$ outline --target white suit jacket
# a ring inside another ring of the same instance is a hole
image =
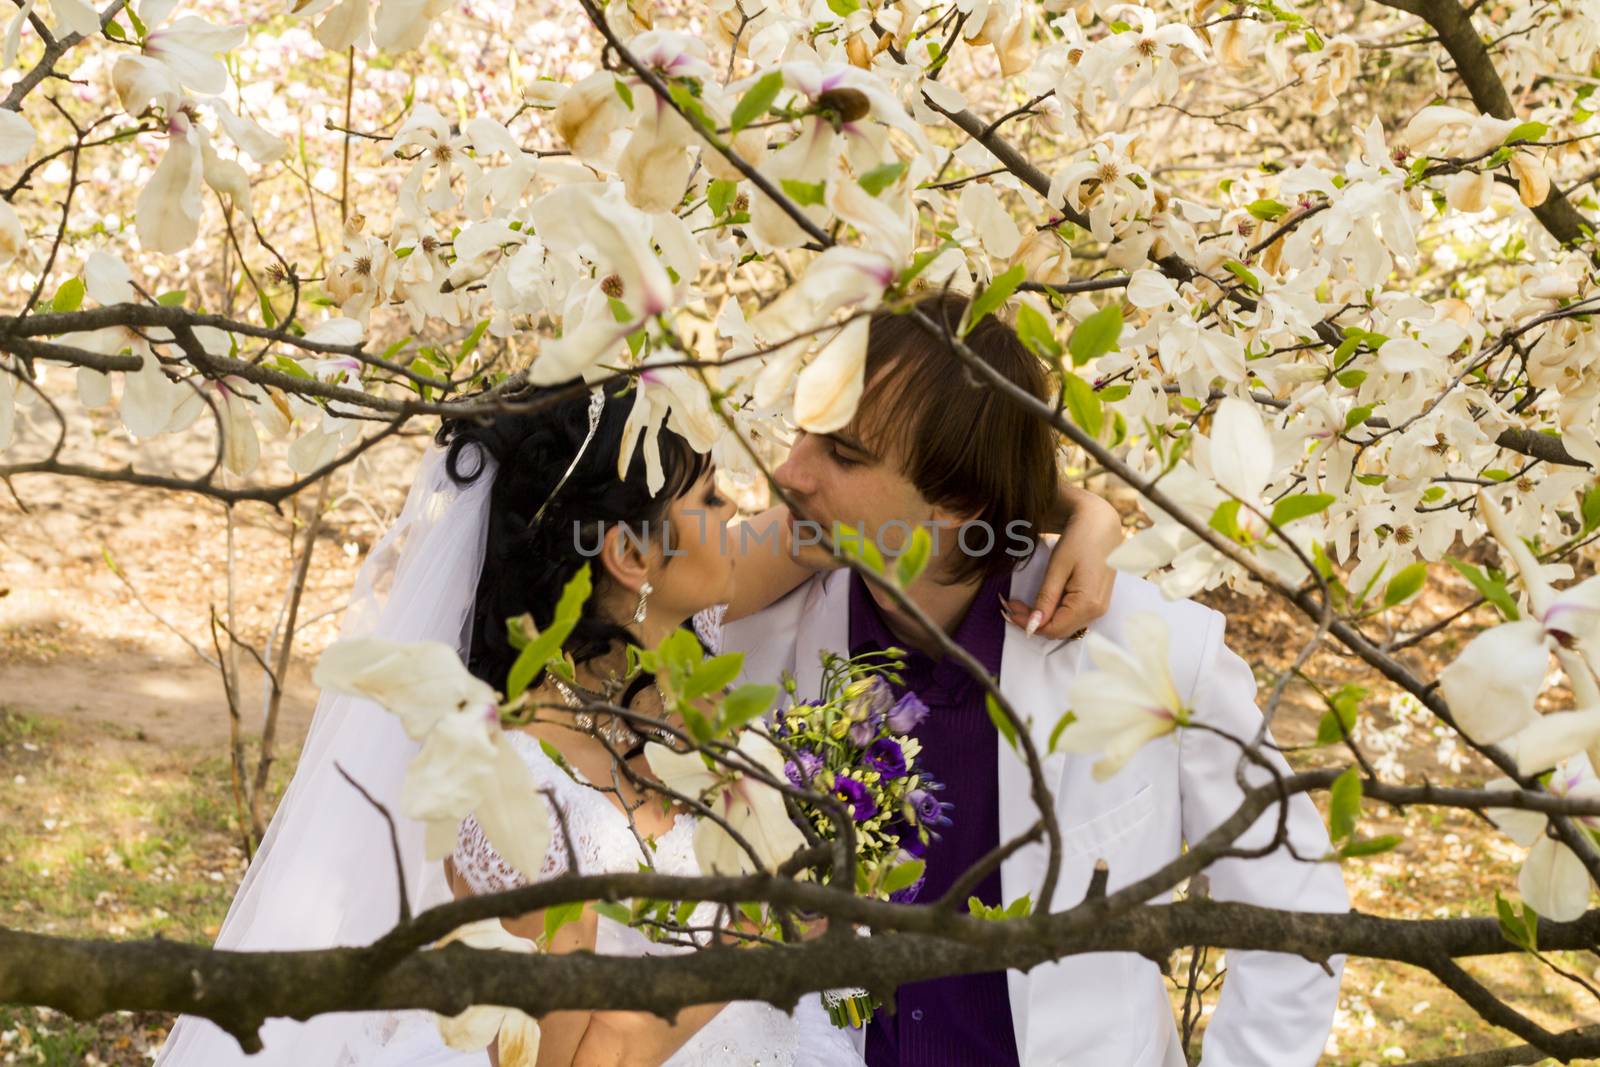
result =
[[[1243,795],[1236,781],[1238,750],[1215,734],[1183,729],[1147,745],[1109,781],[1095,782],[1090,770],[1097,757],[1057,752],[1042,759],[1053,789],[1064,854],[1051,911],[1066,910],[1083,900],[1096,860],[1107,860],[1111,891],[1151,873],[1179,856],[1183,841],[1197,841],[1235,810]],[[1164,980],[1153,962],[1132,952],[1076,955],[1008,976],[1012,1021],[1023,1067],[1181,1067],[1185,1064]],[[1322,1053],[1336,1005],[1343,958],[1331,961],[1333,974],[1297,955],[1230,950],[1222,993],[1205,1035],[1202,1067],[1312,1067]],[[1172,677],[1194,718],[1238,737],[1251,738],[1261,722],[1252,670],[1223,645],[1224,616],[1191,601],[1169,601],[1144,580],[1120,575],[1109,610],[1090,630],[1116,641],[1129,614],[1154,611],[1169,624]],[[819,573],[772,607],[725,626],[723,648],[746,653],[743,680],[774,683],[785,670],[795,675],[801,700],[818,695],[821,648],[848,655],[849,570]],[[1349,905],[1338,864],[1299,861],[1281,848],[1257,860],[1220,860],[1208,869],[1212,898],[1307,911],[1343,912]],[[999,688],[1029,724],[1039,752],[1047,752],[1049,733],[1066,707],[1068,686],[1086,662],[1083,642],[1048,641],[1007,626]],[[1004,743],[998,746],[999,829],[1002,841],[1026,829],[1035,818],[1024,761]],[[1014,853],[1001,867],[1004,903],[1028,893],[1037,899],[1047,854],[1042,843]],[[1299,856],[1327,855],[1329,840],[1315,805],[1303,794],[1292,799],[1288,829]],[[1042,581],[1048,553],[1039,552],[1016,568],[1011,596],[1030,603]],[[1238,842],[1245,846],[1270,840],[1277,821],[1274,807]],[[1253,767],[1252,785],[1267,778]]]

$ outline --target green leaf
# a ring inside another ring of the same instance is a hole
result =
[[[905,171],[907,166],[902,160],[883,164],[869,170],[858,179],[858,184],[872,196],[876,197],[884,190],[891,186]]]
[[[1518,141],[1538,142],[1550,130],[1547,124],[1536,121],[1527,121],[1516,126],[1509,132],[1502,143],[1508,145]]]
[[[1117,348],[1123,326],[1123,316],[1120,304],[1113,303],[1089,315],[1075,326],[1069,338],[1067,347],[1072,356],[1074,366],[1080,366]]]
[[[964,338],[987,316],[1002,307],[1025,278],[1026,272],[1024,265],[1017,264],[995,278],[969,305],[960,334]]]
[[[721,216],[727,213],[728,209],[734,204],[737,194],[737,182],[720,179],[713,179],[709,185],[707,193],[707,202],[714,216]]]
[[[1030,304],[1022,303],[1017,307],[1016,322],[1018,336],[1029,349],[1042,358],[1049,359],[1060,358],[1064,348],[1054,336],[1048,319]]]
[[[1325,745],[1339,742],[1354,731],[1361,702],[1369,692],[1366,688],[1352,684],[1346,684],[1331,697],[1325,699],[1330,710],[1324,714],[1319,724],[1316,737],[1316,744]]]
[[[601,916],[623,925],[628,925],[632,920],[632,912],[630,908],[620,903],[608,901],[596,901],[589,904],[590,909]]]
[[[990,718],[1005,741],[1014,751],[1017,747],[1017,737],[1014,727],[1001,708],[993,693],[988,691],[985,696],[986,709]]]
[[[1091,436],[1098,437],[1103,425],[1103,408],[1100,398],[1089,383],[1069,371],[1063,371],[1063,399],[1073,420]]]
[[[561,928],[570,923],[581,919],[585,903],[580,901],[548,906],[544,912],[544,936],[547,945]]]
[[[535,676],[554,658],[558,656],[565,641],[579,618],[583,605],[592,591],[589,566],[586,562],[564,588],[551,623],[545,631],[534,636],[520,651],[507,679],[507,698],[512,701],[523,694]]]
[[[104,26],[104,32],[107,37],[113,40],[120,41],[124,41],[128,40],[126,32],[117,20],[114,18]]]
[[[1371,417],[1374,409],[1372,405],[1361,405],[1351,408],[1346,417],[1344,429],[1347,432],[1362,424]]]
[[[1587,534],[1600,527],[1600,481],[1584,492],[1581,507],[1581,513],[1583,525],[1583,533]]]
[[[1272,199],[1258,199],[1247,206],[1248,213],[1261,221],[1273,221],[1285,215],[1289,209],[1282,203]]]
[[[740,99],[733,110],[730,123],[732,132],[736,134],[766,113],[783,87],[783,74],[777,70],[773,70],[762,76]]]
[[[1425,562],[1418,562],[1405,567],[1390,579],[1385,589],[1383,601],[1385,607],[1393,607],[1415,595],[1422,589],[1426,581],[1427,567]]]
[[[1316,514],[1324,510],[1334,502],[1335,498],[1332,494],[1293,494],[1281,499],[1274,505],[1271,515],[1271,524],[1282,526],[1301,518]]]
[[[1228,260],[1223,263],[1223,267],[1235,276],[1247,288],[1256,293],[1262,292],[1262,286],[1257,276],[1242,263],[1236,260]]]
[[[620,79],[615,79],[614,84],[615,90],[629,111],[634,110],[634,100],[631,87]]]
[[[1339,849],[1340,858],[1356,858],[1378,854],[1392,850],[1402,842],[1401,836],[1393,834],[1351,841]]]
[[[1067,727],[1078,720],[1073,711],[1068,710],[1060,718],[1050,734],[1048,741],[1047,751],[1051,753],[1055,751],[1060,736]]]
[[[1510,593],[1505,581],[1486,574],[1474,565],[1451,556],[1446,556],[1447,561],[1474,586],[1478,593],[1495,606],[1507,621],[1516,621],[1520,617],[1515,600]]]
[[[130,5],[124,8],[124,9],[129,18],[138,39],[142,40],[147,36],[148,32],[147,28],[138,15],[134,7]]]
[[[895,560],[895,575],[898,585],[903,589],[908,588],[923,571],[931,555],[931,538],[926,527],[919,525],[913,532],[909,543]]]
[[[799,205],[804,206],[821,205],[825,203],[825,186],[823,182],[806,182],[794,179],[781,179],[780,184],[784,192]]]
[[[283,373],[300,379],[311,380],[314,376],[297,361],[284,355],[276,355],[274,359],[273,367]]]
[[[710,693],[719,692],[732,683],[742,668],[743,653],[728,653],[707,659],[696,668],[685,683],[680,695],[685,699],[696,699]]]
[[[1335,842],[1348,838],[1354,831],[1361,807],[1362,785],[1358,768],[1351,767],[1336,778],[1330,790],[1329,814],[1330,824],[1330,838]]]
[[[1360,369],[1349,369],[1335,374],[1335,380],[1342,386],[1348,389],[1354,389],[1360,386],[1368,376],[1368,372]]]
[[[913,884],[922,876],[926,865],[924,860],[913,860],[901,864],[889,871],[883,882],[883,890],[885,894],[896,892]]]
[[[874,541],[864,536],[857,528],[841,522],[837,524],[837,532],[836,547],[839,552],[863,564],[875,574],[884,575],[885,564],[880,551]]]
[[[160,294],[157,298],[157,303],[162,306],[182,306],[187,296],[186,290],[179,289],[170,291]]]
[[[267,294],[263,291],[259,295],[259,303],[263,324],[269,328],[275,327],[278,322],[278,317]]]
[[[465,340],[457,359],[458,364],[466,360],[476,348],[490,323],[490,319],[484,319],[477,322],[472,331]]]
[[[735,688],[724,698],[722,706],[721,725],[724,730],[733,731],[765,713],[773,704],[778,694],[777,686],[760,684],[747,684]]]
[[[78,310],[81,306],[85,291],[85,285],[82,279],[78,277],[73,277],[64,282],[57,290],[51,302],[51,311],[56,312],[70,312]]]
[[[1237,521],[1241,505],[1239,500],[1226,500],[1219,504],[1208,521],[1210,527],[1231,540],[1242,543],[1245,537],[1244,532]]]
[[[827,0],[827,5],[831,11],[843,18],[847,17],[860,8],[859,0]]]

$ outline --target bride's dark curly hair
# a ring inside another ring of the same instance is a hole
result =
[[[483,473],[482,453],[494,458],[497,468],[491,495],[485,558],[476,593],[467,667],[473,675],[502,690],[517,653],[508,640],[506,620],[529,612],[541,630],[549,625],[565,584],[588,562],[597,595],[610,578],[601,566],[578,550],[581,544],[592,554],[603,529],[618,525],[661,533],[669,504],[696,485],[711,461],[665,425],[658,434],[665,483],[654,496],[647,488],[644,449],[637,446],[622,479],[617,474],[623,432],[637,395],[629,383],[608,384],[598,429],[572,473],[552,499],[552,493],[589,432],[590,389],[577,381],[528,389],[514,398],[530,407],[528,413],[502,414],[487,420],[446,419],[435,438],[447,450],[446,469],[456,484],[469,484]],[[618,642],[640,642],[627,628],[599,615],[592,594],[566,646],[576,663],[597,657]],[[529,523],[546,500],[551,501],[536,525]],[[625,703],[646,680],[638,680],[623,699]]]

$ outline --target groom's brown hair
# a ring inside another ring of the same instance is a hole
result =
[[[1056,435],[1051,427],[967,364],[948,338],[958,336],[968,297],[943,289],[920,297],[914,306],[937,326],[930,332],[914,315],[882,309],[870,319],[865,368],[867,385],[855,419],[862,441],[906,475],[927,501],[987,524],[993,535],[990,551],[978,552],[986,540],[976,533],[965,540],[972,552],[959,554],[951,576],[964,581],[1009,569],[1017,563],[1017,541],[1008,531],[1035,543],[1053,508],[1057,488]],[[991,313],[963,339],[966,348],[1007,381],[1048,405],[1052,394],[1048,370],[1007,324]]]

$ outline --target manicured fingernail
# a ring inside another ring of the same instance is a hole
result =
[[[1042,612],[1036,610],[1029,615],[1025,630],[1028,636],[1033,636],[1045,619]]]

